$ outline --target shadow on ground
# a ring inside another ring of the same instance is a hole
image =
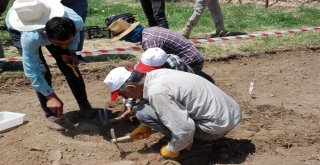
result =
[[[176,160],[180,163],[184,165],[191,165],[195,164],[199,165],[206,164],[239,164],[245,162],[246,158],[251,154],[255,153],[256,148],[254,144],[250,140],[244,139],[239,139],[241,140],[235,139],[225,138],[220,140],[209,143],[195,142],[193,148],[189,151],[182,152],[182,155]]]
[[[120,137],[124,136],[130,132],[136,127],[138,126],[139,122],[135,120],[130,120],[114,122],[115,123],[106,122],[105,123],[106,119],[110,119],[114,118],[119,115],[117,114],[119,113],[112,113],[111,110],[106,110],[107,114],[102,120],[100,115],[98,115],[98,111],[102,109],[103,108],[97,108],[93,109],[97,112],[93,119],[84,119],[79,116],[79,111],[73,111],[65,113],[64,116],[68,121],[63,124],[66,129],[67,127],[67,130],[62,132],[63,135],[68,136],[73,138],[78,135],[86,135],[93,136],[97,135],[102,136],[105,140],[109,141],[111,140],[110,129],[114,128],[116,136]]]
[[[208,142],[196,140],[195,141],[190,151],[185,150],[181,151],[180,156],[174,160],[183,165],[198,165],[221,164],[239,164],[245,162],[246,158],[251,154],[255,153],[256,149],[255,145],[249,140],[245,139],[239,139],[223,138],[223,139],[215,141]],[[151,146],[148,149],[144,149],[137,152],[142,153],[140,154],[154,152],[159,153],[160,148],[168,143],[169,139],[164,137],[158,142]]]

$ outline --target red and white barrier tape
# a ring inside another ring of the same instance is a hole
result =
[[[289,30],[285,31],[267,32],[256,34],[250,34],[244,35],[232,36],[216,38],[197,39],[195,39],[192,40],[190,41],[196,44],[210,42],[217,42],[224,41],[235,40],[251,38],[256,38],[272,36],[293,33],[301,32],[314,31],[320,30],[320,27],[314,27],[310,28],[304,28]]]
[[[131,51],[141,51],[143,50],[141,46],[139,45],[130,47],[123,48],[119,48],[103,49],[91,51],[82,51],[81,54],[84,55],[93,55],[106,54],[112,52],[116,52]],[[77,54],[80,54],[80,52],[77,52]]]
[[[320,27],[312,27],[310,28],[303,28],[290,30],[282,31],[270,32],[266,32],[255,34],[240,35],[236,36],[232,36],[216,38],[196,39],[189,40],[193,43],[196,44],[211,42],[219,42],[224,41],[235,40],[253,38],[258,38],[263,37],[274,36],[292,33],[304,32],[315,31],[320,30]],[[100,50],[88,51],[77,52],[78,56],[80,54],[88,56],[97,56],[95,55],[105,54],[113,52],[135,51],[142,51],[142,47],[138,45],[136,46],[121,48],[101,49]],[[0,58],[0,61],[20,61],[23,59],[20,57],[15,57],[11,58]]]

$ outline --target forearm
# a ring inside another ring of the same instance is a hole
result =
[[[32,86],[39,92],[45,96],[47,96],[55,91],[49,86],[49,85],[41,72],[40,67],[40,62],[39,55],[30,54],[30,53],[24,51],[23,54],[23,66],[25,74],[31,82]]]
[[[32,86],[36,89],[35,90],[39,92],[45,96],[47,96],[53,93],[53,91],[54,91],[52,87],[50,87],[44,78],[40,71],[37,73],[31,72],[27,70],[29,69],[23,69],[25,70],[25,74],[31,82]]]

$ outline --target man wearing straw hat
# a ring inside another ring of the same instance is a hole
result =
[[[121,19],[117,19],[108,26],[108,28],[111,32],[113,37],[112,41],[120,40],[121,39],[126,41],[135,43],[140,42],[144,50],[151,48],[158,47],[162,49],[167,53],[176,55],[181,58],[181,60],[191,67],[195,74],[197,74],[205,78],[211,82],[214,82],[211,76],[208,75],[202,71],[203,66],[204,62],[204,59],[201,53],[189,41],[179,34],[168,29],[163,28],[159,27],[153,27],[145,28],[137,22],[131,24]]]
[[[6,22],[8,27],[21,32],[21,41],[23,62],[23,66],[25,74],[30,80],[35,89],[42,109],[47,117],[46,121],[48,129],[57,130],[64,130],[63,127],[55,122],[60,117],[63,115],[63,103],[55,92],[52,87],[51,74],[49,68],[43,55],[39,53],[39,47],[44,46],[47,48],[57,63],[58,67],[64,75],[73,94],[76,99],[80,109],[80,116],[84,118],[93,118],[95,114],[87,98],[84,81],[78,68],[77,69],[78,61],[75,51],[79,42],[79,33],[83,28],[83,21],[79,15],[69,8],[63,6],[60,2],[60,0],[15,0],[7,15]],[[54,45],[61,48],[54,47]]]

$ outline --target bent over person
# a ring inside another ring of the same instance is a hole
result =
[[[142,124],[129,135],[137,139],[142,139],[150,136],[151,128],[162,133],[167,136],[171,137],[171,141],[166,145],[161,148],[160,152],[162,156],[169,158],[175,158],[179,156],[181,150],[188,149],[192,146],[194,138],[202,140],[216,140],[222,138],[240,122],[241,118],[241,112],[238,104],[229,96],[209,81],[197,75],[185,72],[178,71],[170,69],[159,69],[143,74],[136,71],[131,72],[123,67],[119,67],[110,71],[104,82],[111,91],[111,97],[114,101],[120,95],[125,98],[133,98],[142,100],[133,112]]]
[[[76,99],[80,109],[80,116],[86,118],[93,118],[95,114],[90,104],[87,99],[87,95],[85,89],[85,84],[78,68],[77,69],[78,61],[75,51],[79,42],[79,33],[83,28],[83,21],[79,15],[69,8],[63,6],[60,2],[60,0],[52,0],[48,1],[44,0],[16,0],[10,9],[7,15],[6,22],[8,27],[21,32],[21,41],[23,62],[23,66],[25,74],[30,80],[36,91],[41,107],[47,118],[47,128],[55,130],[63,130],[64,128],[55,122],[59,117],[63,115],[63,103],[52,87],[51,74],[43,54],[39,54],[39,47],[44,46],[47,48],[57,63],[58,67],[64,75],[72,92]]]
[[[192,43],[182,36],[177,33],[170,30],[171,29],[167,29],[160,27],[154,27],[144,28],[139,22],[135,22],[131,24],[121,19],[117,19],[108,26],[108,30],[109,29],[113,36],[112,41],[121,40],[126,40],[124,41],[135,43],[140,42],[141,45],[144,51],[150,48],[158,47],[165,51],[168,54],[172,54],[176,55],[185,63],[192,68],[193,72],[201,76],[214,83],[213,78],[209,75],[202,71],[204,63],[204,58],[202,55]]]

